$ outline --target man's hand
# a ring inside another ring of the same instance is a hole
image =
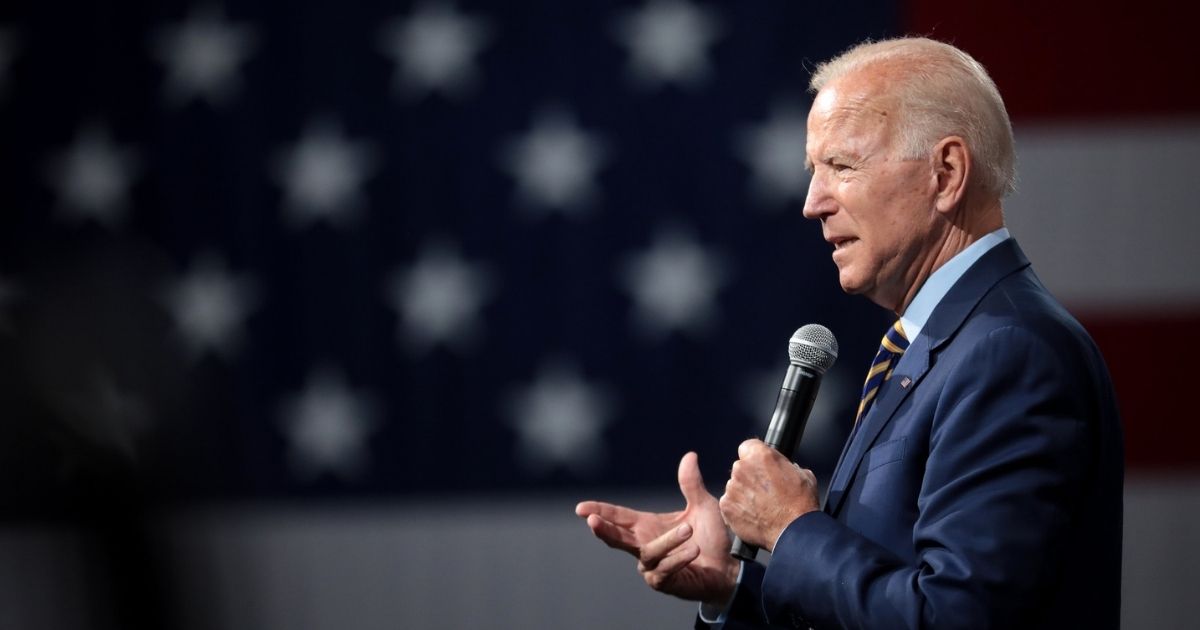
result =
[[[705,489],[695,453],[688,453],[681,460],[678,473],[679,486],[687,504],[682,511],[667,513],[651,513],[594,501],[583,501],[576,506],[576,514],[584,518],[594,535],[611,547],[623,550],[638,558],[638,571],[651,588],[686,599],[724,606],[734,591],[741,563],[729,556],[731,541],[719,511],[717,499]]]
[[[739,460],[734,463],[726,490],[719,502],[720,511],[730,529],[745,542],[770,551],[781,533],[796,518],[808,512],[819,510],[819,503],[816,477],[810,470],[802,469],[760,440],[752,439],[744,442],[738,447]]]

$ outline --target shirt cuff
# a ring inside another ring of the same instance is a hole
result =
[[[701,621],[711,626],[714,630],[718,630],[722,627],[726,620],[730,607],[736,596],[741,583],[745,565],[743,560],[739,565],[739,571],[734,589],[729,598],[721,607],[711,606],[705,603],[699,604],[699,616]]]

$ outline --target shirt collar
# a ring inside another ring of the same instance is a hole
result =
[[[957,254],[931,274],[900,318],[901,325],[908,340],[915,340],[923,328],[933,311],[950,289],[975,262],[992,248],[1010,238],[1007,228],[1002,227],[979,239]]]

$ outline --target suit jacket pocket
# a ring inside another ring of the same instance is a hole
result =
[[[878,444],[868,451],[866,458],[867,470],[868,472],[886,464],[902,460],[906,452],[906,436],[895,439]]]

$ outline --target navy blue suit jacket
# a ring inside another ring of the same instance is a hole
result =
[[[1112,628],[1119,627],[1123,461],[1121,429],[1109,375],[1099,352],[1086,332],[1043,287],[1014,240],[1008,240],[989,251],[952,287],[900,361],[872,407],[848,441],[829,486],[824,510],[799,517],[780,536],[768,567],[748,562],[725,628],[776,626],[828,628]]]

